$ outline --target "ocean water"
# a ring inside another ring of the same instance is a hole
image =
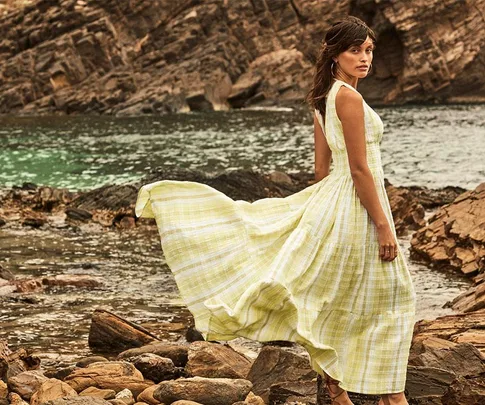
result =
[[[314,164],[312,115],[307,108],[297,107],[180,114],[123,118],[91,116],[58,117],[0,117],[0,186],[20,185],[24,182],[68,188],[74,191],[90,189],[107,184],[117,184],[142,178],[150,170],[157,167],[195,169],[213,175],[236,169],[250,169],[262,172],[277,170],[288,172],[313,171]],[[381,146],[384,173],[391,183],[398,186],[420,185],[433,188],[456,186],[472,189],[485,180],[485,105],[452,105],[418,106],[375,108],[384,123],[384,134]]]

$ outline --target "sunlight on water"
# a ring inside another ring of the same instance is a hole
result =
[[[0,117],[0,137],[2,144],[0,152],[0,185],[11,186],[27,182],[79,190],[140,179],[152,169],[161,167],[197,169],[212,175],[241,168],[265,172],[276,170],[291,172],[312,171],[314,162],[313,141],[313,120],[308,110],[282,108],[270,110],[251,109],[240,111],[180,114],[175,115],[130,118],[94,117]],[[423,106],[376,108],[384,122],[385,132],[381,146],[384,172],[391,183],[399,186],[420,185],[434,188],[452,185],[471,189],[485,180],[485,105],[458,106]]]

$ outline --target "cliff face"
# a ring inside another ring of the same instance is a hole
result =
[[[99,113],[120,115],[195,110],[218,110],[258,104],[283,104],[302,100],[311,83],[313,66],[323,35],[333,21],[346,14],[356,15],[365,20],[377,33],[378,39],[371,75],[359,84],[359,89],[369,102],[386,104],[412,102],[456,102],[485,101],[485,0],[355,0],[351,1],[289,0],[129,0],[35,0],[30,2],[17,0],[0,18],[0,113],[38,114],[49,113]]]

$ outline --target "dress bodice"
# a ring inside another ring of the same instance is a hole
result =
[[[337,79],[333,83],[326,97],[325,126],[323,123],[322,117],[319,111],[315,108],[315,113],[322,128],[325,128],[324,133],[328,144],[331,150],[334,164],[334,171],[347,174],[350,172],[342,124],[337,114],[335,104],[335,99],[339,89],[343,85],[357,92],[357,90],[349,84],[343,81]],[[383,123],[379,115],[363,100],[365,127],[366,148],[368,165],[371,170],[382,170],[382,166],[380,152],[380,145],[383,135]]]

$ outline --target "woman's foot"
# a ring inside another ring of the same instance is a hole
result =
[[[328,394],[331,400],[332,405],[353,405],[353,404],[348,395],[347,391],[342,388],[338,386],[339,381],[332,378],[325,373],[324,374],[324,380],[326,384]]]
[[[409,405],[405,397],[404,392],[399,393],[385,394],[381,396],[381,398],[378,403],[378,405]]]

